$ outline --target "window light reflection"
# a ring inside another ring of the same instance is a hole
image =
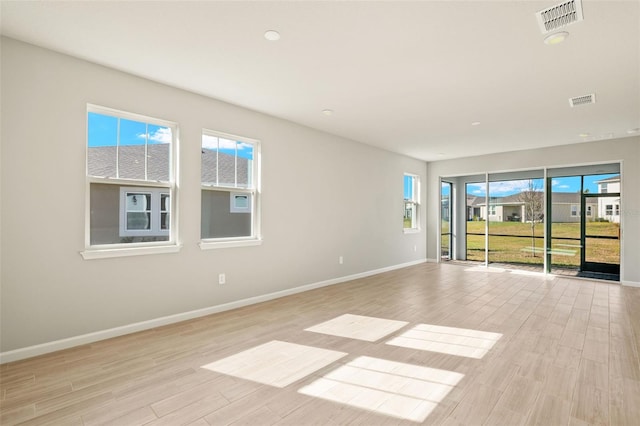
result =
[[[367,410],[401,419],[422,422],[460,381],[465,375],[455,372],[362,356],[332,371],[307,386],[300,389],[299,393]]]
[[[376,341],[389,335],[395,332],[408,324],[408,322],[395,320],[349,314],[345,314],[306,329],[308,331],[372,342]]]
[[[347,355],[346,353],[280,341],[272,341],[200,367],[208,370],[264,384],[281,388],[305,377]]]
[[[480,359],[484,357],[488,352],[502,336],[502,334],[468,329],[441,326],[425,324],[419,324],[399,336],[385,342],[389,345],[466,357]]]

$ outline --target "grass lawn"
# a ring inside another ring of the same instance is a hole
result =
[[[532,229],[530,223],[508,222],[489,222],[489,262],[533,264],[543,265],[543,256],[544,242],[543,238],[531,238]],[[553,223],[552,228],[552,265],[563,267],[578,267],[580,263],[580,240],[562,240],[557,238],[580,238],[580,223]],[[593,239],[587,238],[586,243],[587,247],[586,260],[592,262],[611,263],[618,264],[620,259],[619,240]],[[485,240],[484,235],[467,235],[467,260],[484,261]],[[588,222],[587,227],[587,235],[618,236],[619,228],[618,224],[606,222]],[[485,222],[479,221],[469,221],[467,225],[467,232],[484,234],[485,228]],[[540,223],[535,226],[534,233],[535,237],[544,237],[544,224]],[[501,235],[513,235],[518,237],[496,236]]]

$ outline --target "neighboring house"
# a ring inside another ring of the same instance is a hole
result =
[[[599,194],[606,194],[611,193],[617,195],[610,197],[599,197],[598,200],[597,210],[599,218],[603,218],[611,222],[620,223],[620,175],[617,175],[610,178],[597,181]]]
[[[503,222],[515,221],[516,222],[524,222],[532,220],[526,215],[525,202],[520,193],[502,197],[491,197],[487,209],[485,197],[481,197],[467,196],[467,219],[472,220],[476,219]],[[580,204],[580,193],[572,193],[552,192],[552,222],[559,223],[564,223],[579,222],[581,217]],[[594,199],[588,199],[586,206],[586,212],[587,218],[603,217],[605,216],[598,216],[598,202]],[[535,201],[543,207],[543,192],[535,192],[534,197],[540,198]],[[541,216],[535,219],[540,220]],[[541,210],[540,215],[544,214]]]
[[[108,244],[145,241],[164,241],[168,239],[170,229],[171,195],[168,190],[145,187],[135,188],[135,180],[165,182],[169,181],[169,166],[170,144],[159,144],[88,147],[88,172],[90,176],[132,180],[130,185],[99,183],[92,183],[91,198],[91,215],[90,226],[91,244]],[[214,190],[216,186],[245,188],[250,180],[250,160],[221,152],[203,148],[201,152],[201,180],[203,187],[202,208],[205,213],[201,218],[210,218],[209,222],[203,219],[202,228],[207,236],[227,236],[224,232],[250,229],[250,219],[234,213],[241,213],[232,209],[228,192]],[[154,217],[159,217],[159,228],[153,227]],[[155,195],[159,201],[154,203]]]
[[[484,220],[484,217],[481,216],[481,204],[484,205],[485,197],[467,196],[467,221],[482,219]]]
[[[552,221],[556,223],[564,223],[579,222],[582,214],[580,204],[581,206],[581,193],[574,193],[552,192]],[[597,214],[597,202],[593,199],[587,199],[586,206],[586,216],[587,220],[594,220]]]

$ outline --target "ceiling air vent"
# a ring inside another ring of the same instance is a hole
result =
[[[589,104],[595,103],[595,94],[587,94],[589,95],[584,95],[572,98],[569,99],[570,106],[573,107]]]
[[[581,0],[570,0],[537,12],[536,15],[542,34],[547,34],[573,23],[578,22],[583,20],[582,4]]]

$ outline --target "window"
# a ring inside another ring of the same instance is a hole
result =
[[[418,230],[418,214],[419,200],[418,196],[419,192],[419,180],[418,176],[409,174],[404,174],[404,223],[403,228],[406,230]]]
[[[170,225],[170,194],[163,189],[146,188],[142,187],[136,188],[120,187],[120,237],[137,236],[148,236],[169,235]]]
[[[605,215],[609,216],[613,215],[613,205],[607,204],[605,207]]]
[[[587,216],[592,216],[592,207],[591,205],[587,205],[586,207],[587,211]]]
[[[135,253],[129,249],[136,249],[135,254],[158,252],[167,252],[158,247],[176,246],[174,214],[176,186],[175,177],[176,125],[170,122],[100,107],[89,105],[87,112],[87,172],[88,204],[85,258],[126,255]],[[153,250],[144,251],[140,248],[157,247]]]
[[[578,205],[571,205],[571,216],[579,216],[579,210]],[[590,206],[587,207],[588,215],[589,213]]]
[[[615,211],[614,212],[615,216],[619,216],[620,214],[620,208],[619,204],[615,204],[614,207],[615,207]]]
[[[205,130],[202,135],[201,156],[201,248],[212,248],[239,245],[249,245],[259,243],[260,239],[258,210],[259,202],[259,142],[251,139]]]

